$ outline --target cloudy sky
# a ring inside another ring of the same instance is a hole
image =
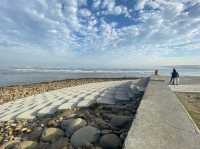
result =
[[[200,64],[200,0],[27,0],[0,0],[0,66],[41,66],[87,67],[131,68],[134,67],[163,65],[190,64]]]

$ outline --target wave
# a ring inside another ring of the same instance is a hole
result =
[[[151,73],[154,71],[152,70],[143,70],[145,69],[137,70],[139,69],[132,70],[134,69],[128,70],[118,70],[114,69],[110,70],[102,70],[92,69],[88,70],[82,69],[44,69],[28,68],[15,68],[17,69],[12,69],[13,71],[20,72],[42,72],[40,73],[45,72],[57,72],[72,73],[135,73],[142,74]]]

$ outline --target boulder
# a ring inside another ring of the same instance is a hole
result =
[[[61,138],[53,143],[50,147],[49,149],[64,149],[62,148],[68,149],[69,144],[67,143],[69,142],[68,138],[62,137],[64,138]]]
[[[54,142],[58,139],[64,136],[64,133],[61,129],[57,128],[45,128],[42,134],[41,139],[42,141],[47,142]]]
[[[0,135],[0,144],[3,142],[4,138],[4,137]]]
[[[115,115],[114,117],[113,115],[110,122],[112,126],[120,128],[125,126],[126,124],[127,126],[127,123],[131,122],[132,118],[128,116],[121,116]]]
[[[24,135],[25,138],[31,140],[38,140],[40,137],[42,133],[43,129],[42,127],[36,127],[31,133],[27,134]]]
[[[77,118],[73,119],[63,120],[62,124],[61,122],[61,127],[64,131],[65,129],[65,134],[67,137],[71,137],[73,133],[82,127],[86,126],[87,124],[87,123],[84,119],[80,118]]]
[[[38,147],[38,143],[34,141],[24,141],[20,143],[19,146],[20,149],[37,149]]]
[[[88,144],[94,143],[97,142],[98,138],[99,140],[100,134],[100,130],[94,127],[90,126],[86,126],[86,127],[81,128],[72,135],[71,140],[72,145],[76,148],[80,147],[85,146]]]
[[[102,119],[100,118],[96,118],[95,120],[95,124],[102,129],[109,129],[110,127],[110,125]]]
[[[18,149],[19,147],[19,142],[12,141],[7,143],[3,146],[3,148],[8,149]]]
[[[47,142],[43,142],[41,141],[38,146],[38,149],[48,149],[52,146]]]
[[[107,134],[103,136],[102,136],[100,140],[100,146],[104,149],[117,149],[121,148],[121,144],[122,144],[120,139],[117,135],[113,134]]]

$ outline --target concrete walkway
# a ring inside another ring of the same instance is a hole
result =
[[[200,135],[199,131],[182,105],[179,101],[176,96],[164,82],[165,81],[161,79],[157,79],[153,78],[150,82],[147,88],[144,96],[142,100],[135,119],[130,130],[127,138],[125,142],[125,148],[128,149],[200,149]]]

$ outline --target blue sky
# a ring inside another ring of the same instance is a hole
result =
[[[200,0],[27,0],[16,0],[12,1],[6,0],[1,0],[0,5],[0,66],[21,66],[78,67],[86,68],[90,67],[119,68],[130,68],[146,66],[167,65],[200,64]]]

